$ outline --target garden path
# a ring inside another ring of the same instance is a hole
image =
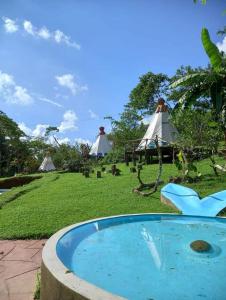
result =
[[[46,240],[0,240],[0,300],[33,300],[34,291],[35,287],[36,275],[39,270],[40,270],[42,249],[44,245]]]

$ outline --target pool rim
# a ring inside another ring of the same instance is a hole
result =
[[[57,254],[56,246],[59,240],[68,232],[78,227],[101,220],[118,218],[123,217],[129,217],[147,215],[159,216],[170,217],[188,217],[191,219],[196,219],[198,218],[210,220],[212,219],[219,220],[226,219],[223,217],[217,217],[185,215],[178,214],[172,213],[140,213],[138,214],[126,214],[103,217],[88,220],[70,225],[58,231],[49,238],[45,244],[42,253],[42,262],[54,278],[62,285],[76,294],[79,295],[84,299],[103,300],[101,299],[110,300],[125,300],[126,298],[111,293],[92,284],[87,281],[82,279],[77,276],[72,272],[70,272],[60,259]]]

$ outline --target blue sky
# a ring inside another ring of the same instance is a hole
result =
[[[73,142],[80,139],[94,141],[100,125],[104,125],[109,132],[111,124],[102,118],[108,115],[118,118],[128,100],[128,95],[138,82],[139,76],[149,71],[165,73],[172,76],[180,65],[207,66],[208,60],[201,43],[200,34],[202,27],[207,27],[213,41],[226,49],[226,40],[216,35],[217,31],[225,25],[224,6],[225,0],[208,0],[206,6],[199,4],[194,4],[192,0],[71,0],[64,1],[55,0],[6,0],[0,2],[1,19],[0,24],[0,109],[17,122],[29,134],[35,136],[42,135],[47,125],[56,126],[60,128],[59,138]]]

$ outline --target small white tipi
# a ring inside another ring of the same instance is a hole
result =
[[[43,161],[39,168],[39,171],[52,171],[56,169],[50,156],[46,156]]]
[[[111,152],[112,146],[107,137],[104,131],[104,127],[100,127],[99,129],[100,131],[98,136],[95,142],[92,146],[90,151],[89,154],[93,156],[97,156],[100,157],[106,155],[110,150]]]
[[[136,150],[137,151],[141,151],[147,149],[151,149],[156,147],[154,142],[153,140],[158,136],[160,148],[165,146],[167,147],[176,140],[176,137],[178,133],[177,129],[169,122],[169,115],[167,105],[166,107],[165,102],[161,97],[158,102],[158,106],[154,115],[153,115],[148,128],[142,140]]]

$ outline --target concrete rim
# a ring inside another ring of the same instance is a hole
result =
[[[73,273],[69,272],[65,265],[61,261],[58,257],[56,251],[56,246],[59,239],[65,234],[69,231],[79,226],[87,224],[93,222],[106,219],[115,218],[125,217],[129,216],[150,215],[164,215],[188,217],[195,218],[199,218],[199,216],[188,216],[170,213],[140,213],[138,214],[127,214],[111,216],[93,219],[71,225],[64,228],[60,230],[50,237],[47,241],[43,249],[42,254],[42,260],[44,264],[49,271],[60,283],[76,293],[88,299],[99,300],[122,300],[126,298],[124,298],[106,291],[80,278]],[[200,217],[202,218],[213,219],[213,217]]]

